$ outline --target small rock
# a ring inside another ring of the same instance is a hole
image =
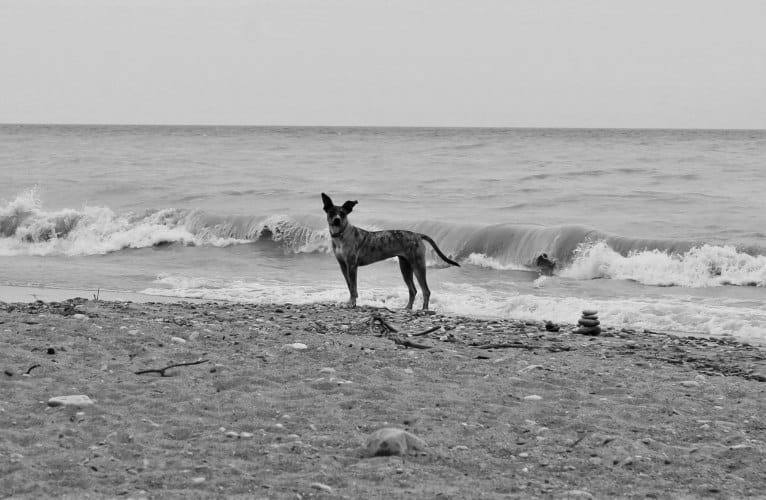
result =
[[[417,451],[422,450],[426,447],[426,443],[420,438],[409,432],[395,428],[382,428],[370,435],[367,440],[365,448],[368,456],[372,457],[377,456],[404,455],[411,451]]]
[[[192,483],[196,484],[200,484],[205,482],[207,478],[203,477],[194,477],[196,478],[192,478]]]
[[[227,431],[226,433],[225,431],[225,436],[231,438],[236,438],[240,437],[240,434],[235,431]]]
[[[537,395],[529,395],[524,397],[525,400],[534,401],[538,401],[543,399],[541,396]]]
[[[9,369],[5,369],[4,372],[5,375],[9,377],[11,377],[15,374],[14,373],[13,371]]]
[[[325,484],[317,482],[315,482],[310,484],[310,487],[314,489],[320,490],[328,493],[331,494],[333,493],[333,489],[329,486]]]
[[[188,339],[189,341],[193,341],[197,339],[199,336],[199,332],[195,331],[190,334]]]
[[[290,344],[286,344],[285,347],[287,348],[291,348],[297,350],[305,350],[309,347],[305,344],[301,343],[294,343]]]
[[[453,450],[461,451],[465,451],[469,450],[468,446],[462,445],[458,445],[454,447]]]
[[[77,313],[71,316],[75,319],[88,319],[88,316],[84,315],[86,314],[79,313]]]
[[[56,352],[54,348],[50,347],[47,350],[47,354],[50,355],[55,355]]]
[[[699,387],[700,385],[700,383],[696,381],[692,380],[688,380],[686,381],[681,381],[679,384],[685,387]]]
[[[560,330],[560,326],[550,321],[546,321],[545,323],[545,327],[546,331],[553,332],[559,332]]]
[[[337,371],[333,368],[331,367],[324,367],[319,370],[319,373],[334,373]]]
[[[94,401],[85,395],[72,395],[70,396],[63,396],[50,398],[47,402],[48,406],[54,407],[63,406],[71,406],[82,407],[94,405]]]
[[[525,452],[522,452],[518,454],[518,457],[523,458],[527,458],[529,457],[529,453]]]
[[[182,344],[186,343],[186,340],[180,337],[174,337],[171,337],[170,341]]]
[[[240,437],[245,438],[252,438],[253,436],[253,434],[249,432],[241,432],[240,435]]]
[[[541,369],[544,367],[541,365],[529,365],[517,371],[518,374],[522,374],[532,370],[535,369]]]

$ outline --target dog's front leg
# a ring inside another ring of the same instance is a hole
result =
[[[346,281],[350,296],[348,303],[348,307],[356,307],[356,266],[354,266],[353,283],[350,276],[350,266],[346,263],[348,262],[338,259],[338,262],[345,280]]]
[[[350,294],[349,307],[356,307],[356,300],[358,296],[357,291],[357,271],[358,267],[356,262],[347,262],[348,272],[348,283]]]

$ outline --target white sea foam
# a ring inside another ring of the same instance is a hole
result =
[[[496,258],[490,257],[481,253],[472,253],[466,258],[466,263],[480,267],[497,270],[529,270],[529,268],[518,264],[512,263],[505,264],[501,262]]]
[[[635,281],[646,285],[665,286],[680,286],[696,288],[727,285],[753,286],[766,287],[766,256],[760,255],[754,256],[738,251],[734,246],[723,246],[703,245],[682,253],[673,253],[657,250],[636,251],[624,256],[615,251],[602,241],[589,245],[584,245],[577,249],[572,264],[561,271],[560,276],[576,279],[588,279],[603,278]]]
[[[192,245],[226,246],[246,241],[237,238],[221,237],[209,232],[192,233],[186,226],[185,213],[174,209],[161,210],[143,215],[137,215],[132,213],[118,214],[107,207],[84,206],[80,209],[45,210],[42,206],[36,189],[30,189],[0,207],[0,256],[32,255],[37,256],[57,255],[76,256],[104,254],[128,248],[144,248],[166,243],[176,243]]]
[[[597,309],[603,325],[619,329],[623,328],[692,334],[731,335],[766,342],[766,311],[758,305],[745,305],[731,299],[725,300],[685,296],[643,298],[593,299],[565,296],[548,296],[492,290],[480,286],[446,282],[431,298],[431,307],[444,313],[475,317],[506,318],[535,321],[549,320],[557,323],[575,324],[583,309]],[[210,300],[222,300],[253,303],[280,303],[345,302],[349,296],[346,288],[338,284],[302,285],[273,281],[261,282],[234,280],[230,281],[169,275],[164,275],[155,282],[160,286],[147,289],[142,292],[147,294]],[[407,301],[407,292],[403,287],[392,289],[376,287],[368,287],[360,290],[359,305],[402,307]]]

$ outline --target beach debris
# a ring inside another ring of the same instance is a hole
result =
[[[186,340],[180,337],[176,337],[174,336],[170,338],[171,341],[177,343],[182,344],[186,343]]]
[[[537,395],[529,395],[522,398],[525,400],[534,401],[538,401],[543,399],[541,396]]]
[[[208,362],[210,361],[205,359],[192,362],[182,363],[173,364],[163,368],[157,369],[150,369],[133,372],[137,375],[145,374],[150,373],[159,373],[161,377],[166,377],[165,371],[174,368],[179,367],[196,365]]]
[[[86,395],[71,395],[69,396],[62,396],[54,397],[50,398],[47,402],[48,406],[54,407],[63,406],[67,406],[82,407],[91,406],[95,403]]]
[[[390,427],[386,427],[378,430],[371,434],[367,439],[365,447],[367,456],[372,457],[377,456],[404,455],[410,452],[420,451],[424,450],[427,445],[422,439],[407,431],[401,429]]]
[[[14,373],[13,371],[9,369],[5,369],[4,372],[5,375],[9,377],[11,377],[15,374]]]
[[[593,336],[598,336],[601,332],[600,322],[596,310],[583,310],[581,318],[578,321],[579,328],[574,333]]]

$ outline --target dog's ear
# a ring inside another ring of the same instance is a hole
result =
[[[353,208],[357,203],[358,205],[358,201],[346,201],[342,206],[346,213],[351,213]]]
[[[324,193],[320,193],[323,201],[324,206],[323,208],[325,212],[328,212],[334,205],[332,201],[329,196]]]

